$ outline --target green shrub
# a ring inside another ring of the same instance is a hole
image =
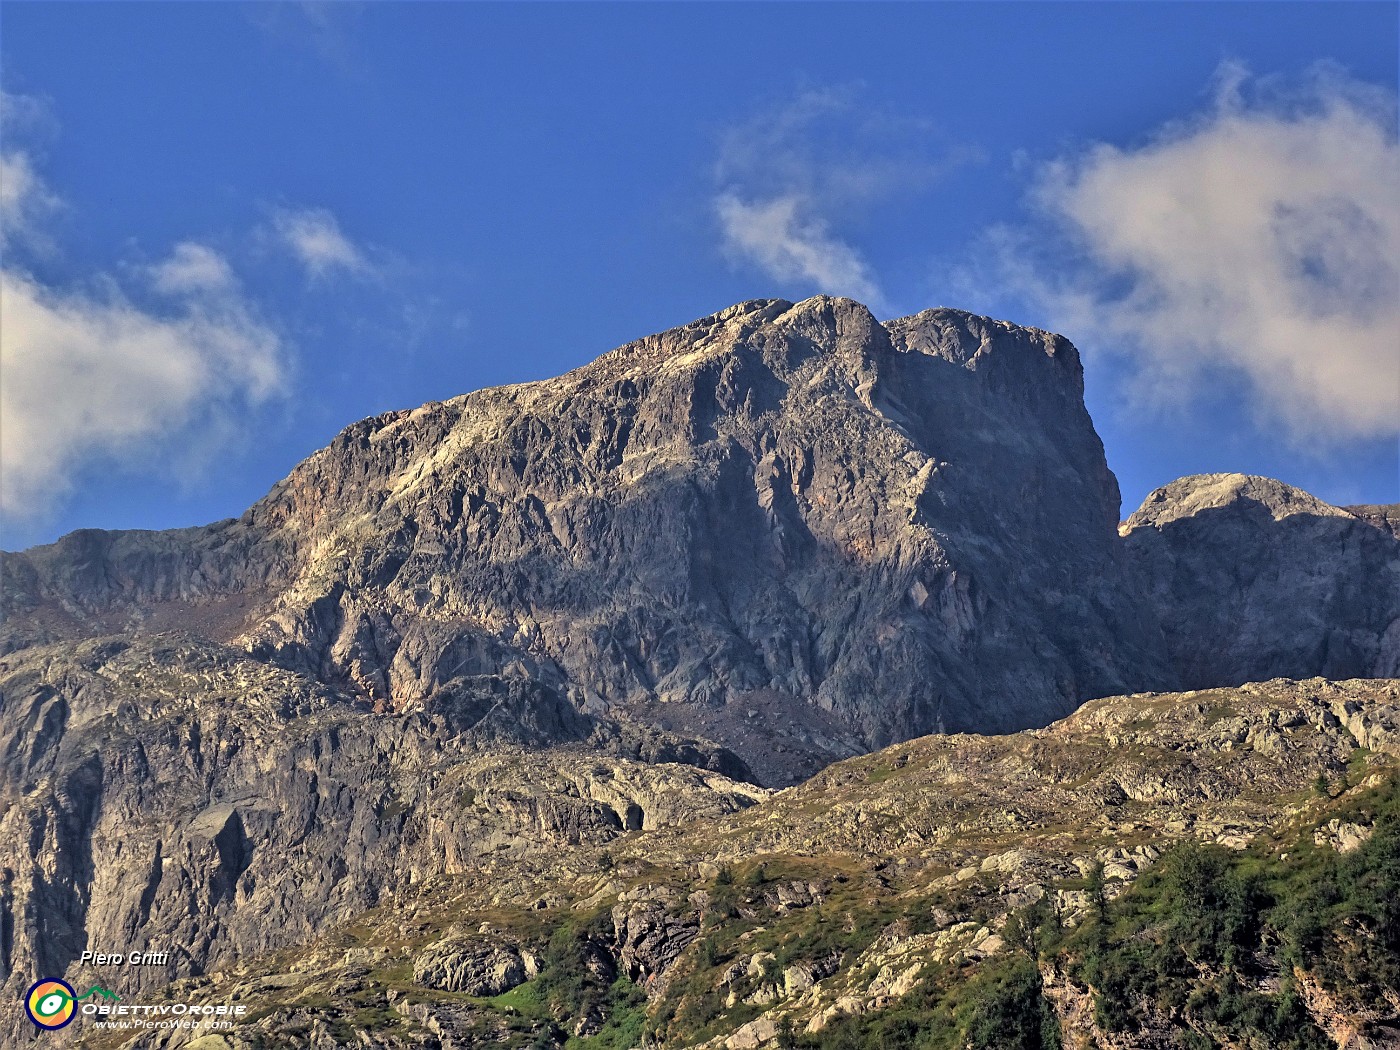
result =
[[[1373,825],[1367,843],[1346,855],[1313,844],[1311,827],[1285,853],[1274,855],[1261,847],[1238,854],[1213,845],[1185,844],[1169,852],[1111,904],[1097,895],[1091,872],[1092,918],[1064,942],[1075,975],[1095,988],[1098,1022],[1113,1031],[1133,1031],[1147,1021],[1147,1013],[1183,1018],[1199,1031],[1214,1031],[1231,1040],[1285,1050],[1320,1050],[1331,1045],[1304,1009],[1292,975],[1295,967],[1308,972],[1344,1004],[1376,1008],[1400,995],[1400,802],[1393,780],[1382,789],[1333,810],[1330,815]],[[1271,992],[1264,977],[1279,974],[1279,986]]]

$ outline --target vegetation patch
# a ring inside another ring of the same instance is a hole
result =
[[[1214,845],[1184,844],[1169,852],[1116,901],[1108,904],[1090,879],[1095,917],[1054,947],[1076,977],[1094,990],[1098,1022],[1112,1032],[1136,1032],[1165,1021],[1187,1033],[1183,1046],[1205,1048],[1226,1040],[1242,1046],[1264,1045],[1281,1050],[1324,1050],[1333,1046],[1304,1007],[1299,980],[1316,980],[1347,1011],[1361,1018],[1400,998],[1400,800],[1393,782],[1327,814],[1374,828],[1369,840],[1347,855],[1314,843],[1310,829],[1285,851],[1260,847],[1237,854]]]

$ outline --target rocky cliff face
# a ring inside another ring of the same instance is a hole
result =
[[[16,1002],[35,975],[69,972],[83,950],[170,952],[168,965],[122,971],[131,994],[256,953],[314,938],[323,925],[352,918],[389,895],[433,877],[468,871],[484,859],[606,842],[627,830],[653,828],[749,806],[769,792],[706,769],[706,765],[746,773],[731,756],[700,744],[584,716],[537,684],[492,678],[462,680],[411,715],[385,715],[302,675],[257,662],[241,652],[191,638],[165,636],[154,642],[117,638],[25,650],[0,660],[0,784],[0,994]],[[0,1042],[23,1027],[8,1013]]]
[[[1145,600],[1161,619],[1168,660],[1189,686],[1236,684],[1279,676],[1400,677],[1400,542],[1389,523],[1400,518],[1398,507],[1338,508],[1272,479],[1234,474],[1186,477],[1152,493],[1121,528]]]
[[[1342,508],[1362,520],[1395,537],[1400,540],[1400,503],[1383,505],[1371,504],[1346,506]]]
[[[755,301],[621,348],[556,380],[479,392],[358,423],[301,465],[239,521],[161,534],[75,533],[54,546],[4,558],[7,647],[120,630],[150,631],[176,624],[361,697],[381,710],[412,711],[466,676],[497,675],[554,689],[577,710],[656,720],[659,703],[702,711],[704,730],[758,763],[785,748],[827,759],[933,730],[1006,730],[1048,722],[1086,698],[1167,681],[1152,628],[1129,599],[1115,527],[1119,493],[1083,404],[1079,356],[1064,338],[946,309],[880,325],[859,303],[822,297],[802,303]],[[813,771],[800,765],[759,771],[781,780]]]

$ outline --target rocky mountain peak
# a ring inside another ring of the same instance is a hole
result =
[[[1078,352],[1070,341],[1059,335],[947,307],[938,307],[885,323],[892,339],[901,350],[937,356],[956,364],[975,367],[988,359],[994,349],[1015,345],[1022,350],[1040,354],[1057,362],[1071,374],[1081,373]],[[1012,344],[1005,343],[998,336],[1021,334],[1024,339]]]
[[[1170,661],[1188,686],[1233,684],[1295,674],[1337,677],[1387,677],[1400,674],[1400,542],[1380,507],[1375,520],[1326,503],[1301,490],[1272,479],[1238,474],[1188,476],[1153,492],[1120,529],[1145,601],[1157,611]]]
[[[311,456],[238,521],[157,533],[82,531],[46,548],[0,557],[4,614],[0,650],[116,632],[147,634],[178,627],[325,683],[384,711],[412,712],[459,693],[513,696],[550,712],[572,710],[714,739],[744,756],[768,782],[789,782],[835,757],[931,731],[1006,730],[1046,723],[1086,699],[1131,689],[1231,683],[1279,674],[1386,673],[1400,661],[1400,573],[1394,531],[1274,480],[1235,474],[1186,477],[1155,492],[1120,528],[1118,488],[1084,405],[1080,355],[1064,337],[945,307],[882,323],[854,300],[818,296],[801,302],[756,299],[627,344],[555,379],[488,389],[357,422]]]
[[[1143,527],[1161,528],[1172,522],[1210,511],[1225,509],[1248,513],[1257,508],[1267,513],[1276,522],[1291,516],[1303,514],[1326,518],[1350,517],[1347,511],[1330,505],[1302,490],[1271,478],[1234,473],[1186,476],[1150,493],[1140,508],[1119,528],[1122,535]]]
[[[536,681],[580,710],[621,714],[713,736],[753,755],[805,755],[780,780],[832,757],[936,729],[1009,729],[1046,722],[1084,699],[1150,680],[1151,632],[1125,602],[1117,542],[1118,490],[1084,406],[1078,354],[1063,337],[944,308],[883,324],[854,300],[818,296],[804,301],[755,300],[626,345],[558,378],[480,391],[355,423],[305,461],[237,522],[160,534],[122,534],[86,544],[81,575],[51,549],[7,557],[8,646],[191,621],[262,659],[350,690],[386,710],[414,710],[463,677],[500,676]]]

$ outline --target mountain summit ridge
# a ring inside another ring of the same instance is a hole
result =
[[[480,390],[355,422],[302,462],[239,519],[157,533],[76,532],[47,547],[1,556],[0,651],[111,633],[185,629],[327,683],[386,711],[409,711],[478,680],[535,682],[552,705],[714,738],[744,756],[768,783],[793,782],[835,758],[932,731],[1005,731],[1049,723],[1087,699],[1135,690],[1238,683],[1282,667],[1289,675],[1399,673],[1400,607],[1378,584],[1400,574],[1395,535],[1279,482],[1230,474],[1181,479],[1157,491],[1120,526],[1120,493],[1084,404],[1080,354],[1063,336],[944,307],[881,323],[857,301],[823,297],[748,300],[687,324],[635,340],[556,378]],[[1348,599],[1332,612],[1343,628],[1280,608],[1284,592],[1266,586],[1284,545],[1297,562],[1317,537],[1298,533],[1304,519],[1349,538],[1309,574],[1320,597],[1343,578]],[[1184,592],[1179,569],[1206,556],[1191,572],[1259,561],[1260,586],[1233,598],[1223,582],[1204,596]],[[1289,508],[1260,519],[1249,507]]]
[[[358,422],[306,459],[236,522],[139,537],[73,536],[46,550],[6,556],[7,648],[131,626],[133,612],[158,627],[160,602],[265,660],[353,689],[384,709],[407,710],[464,674],[532,678],[586,711],[637,710],[661,704],[687,724],[697,707],[722,741],[751,727],[708,716],[741,706],[807,722],[790,746],[811,749],[801,736],[840,737],[830,757],[939,729],[1011,729],[1048,722],[1087,698],[1148,684],[1139,668],[1152,665],[1150,631],[1118,597],[1118,489],[1084,408],[1079,357],[1065,338],[945,308],[882,324],[858,302],[821,296],[801,302],[757,299],[626,345],[555,379],[488,389]]]

